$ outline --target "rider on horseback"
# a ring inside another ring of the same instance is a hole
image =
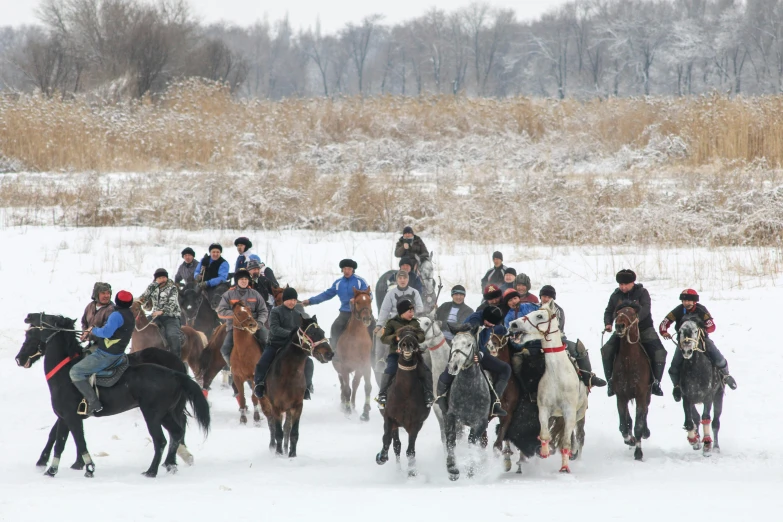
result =
[[[261,294],[264,300],[270,309],[274,306],[274,302],[273,287],[271,281],[266,276],[261,273],[261,263],[255,259],[251,259],[247,264],[247,268],[251,276],[251,287]]]
[[[381,380],[379,393],[376,399],[381,409],[385,408],[387,397],[387,392],[396,373],[398,368],[400,332],[404,329],[414,334],[418,343],[425,342],[425,333],[421,328],[418,321],[414,316],[415,309],[413,303],[406,298],[397,303],[397,315],[388,321],[384,328],[381,340],[384,344],[390,345],[389,354],[386,359],[387,364]],[[433,395],[432,374],[430,369],[419,356],[416,371],[424,390],[426,406],[430,408],[435,399]]]
[[[251,276],[247,269],[240,269],[235,275],[236,286],[232,287],[222,295],[217,311],[219,318],[225,320],[226,328],[226,336],[221,349],[221,354],[230,368],[230,358],[234,343],[232,330],[234,314],[232,306],[240,300],[246,304],[252,316],[258,322],[258,328],[254,335],[262,351],[263,351],[269,336],[269,332],[265,326],[268,314],[268,310],[262,296],[250,287]]]
[[[80,337],[81,342],[87,341],[90,337],[88,330],[93,327],[100,327],[104,326],[109,316],[114,310],[114,306],[111,300],[112,292],[110,284],[102,282],[96,282],[93,289],[91,302],[86,307],[83,315],[81,319],[81,325],[83,332]]]
[[[605,332],[611,332],[617,305],[625,301],[630,301],[639,305],[640,309],[638,316],[638,327],[641,337],[640,341],[651,363],[653,376],[652,393],[659,396],[663,396],[660,384],[663,374],[667,353],[656,332],[651,314],[651,299],[648,291],[640,284],[635,283],[636,275],[632,270],[622,269],[615,275],[618,286],[610,297],[604,315]],[[620,337],[613,333],[601,350],[604,369],[608,384],[607,391],[610,397],[614,395],[611,378],[615,358],[620,346]]]
[[[330,345],[336,347],[340,336],[344,331],[351,317],[351,304],[354,296],[353,289],[362,290],[368,290],[369,286],[365,280],[354,273],[358,266],[354,260],[350,259],[344,259],[340,261],[339,266],[343,273],[343,277],[336,280],[327,290],[309,299],[302,301],[303,306],[315,305],[338,296],[341,303],[338,316],[331,326],[330,339]],[[368,328],[371,337],[375,326],[375,320]]]
[[[492,256],[493,263],[493,267],[487,271],[484,277],[482,278],[481,283],[482,288],[485,288],[488,284],[493,284],[499,288],[505,281],[505,274],[507,267],[503,263],[503,255],[500,251],[495,251]]]
[[[464,303],[466,291],[463,285],[455,285],[451,290],[452,301],[444,303],[438,307],[436,314],[436,318],[441,324],[452,323],[459,324],[464,322],[474,311],[473,309]],[[446,327],[443,331],[444,337],[450,342],[455,335]]]
[[[83,414],[88,416],[101,411],[103,407],[88,380],[90,376],[110,367],[123,357],[126,348],[130,341],[135,324],[135,320],[130,308],[133,302],[133,295],[129,292],[122,290],[116,295],[115,300],[116,309],[111,313],[103,327],[91,327],[85,332],[99,339],[98,348],[92,353],[86,356],[71,368],[69,375],[74,385],[83,395],[87,404],[86,410]]]
[[[422,300],[419,291],[409,285],[409,273],[401,269],[396,274],[396,286],[389,290],[386,295],[380,309],[376,327],[374,331],[377,335],[391,316],[392,310],[396,310],[396,305],[403,300],[406,299],[414,303],[415,307],[415,313],[420,314],[424,309]]]
[[[262,398],[265,392],[265,382],[267,374],[276,354],[282,349],[286,347],[291,338],[292,332],[301,327],[303,317],[301,312],[296,309],[298,294],[294,288],[288,287],[283,290],[282,305],[273,308],[270,315],[270,340],[255,368],[254,380],[255,384],[254,393],[258,398]],[[314,365],[311,357],[307,357],[304,369],[306,384],[304,399],[309,401],[314,391],[312,381]]]
[[[504,278],[504,282],[500,286],[501,290],[505,292],[506,290],[514,288],[515,281],[517,274],[516,270],[512,267],[507,267],[505,271]]]
[[[181,340],[180,336],[181,318],[181,311],[179,302],[177,285],[168,278],[168,273],[164,268],[159,268],[154,273],[154,281],[139,298],[139,302],[143,305],[150,301],[153,306],[152,318],[168,342],[169,350],[177,356],[181,356]]]
[[[699,295],[694,289],[686,289],[680,295],[681,305],[672,310],[659,325],[659,333],[666,339],[672,338],[668,331],[669,327],[674,323],[675,331],[679,330],[685,316],[694,313],[704,325],[704,337],[703,335],[705,354],[722,375],[724,383],[732,389],[736,389],[737,385],[735,380],[729,373],[727,361],[707,334],[714,332],[716,328],[713,318],[705,306],[699,303]],[[681,350],[676,350],[670,365],[669,374],[674,385],[672,396],[677,403],[682,399],[682,393],[680,387],[680,370],[684,360]]]
[[[507,289],[503,295],[502,301],[504,304],[507,311],[503,322],[505,327],[508,328],[511,321],[521,318],[533,311],[538,310],[539,305],[527,302],[522,303],[520,293],[514,289]],[[504,312],[502,308],[500,312]]]
[[[406,226],[403,230],[403,234],[397,242],[395,246],[394,256],[400,258],[418,256],[420,260],[429,257],[429,251],[421,238],[414,234],[412,227]]]
[[[222,246],[217,243],[212,243],[209,248],[209,255],[205,255],[196,268],[194,274],[194,278],[198,283],[199,287],[206,292],[210,305],[216,311],[221,297],[229,288],[228,275],[229,277],[229,265],[227,261],[222,258]]]
[[[181,254],[183,261],[178,268],[174,280],[176,284],[187,284],[195,281],[194,275],[197,265],[194,259],[195,257],[195,252],[191,247],[187,247],[182,250]]]
[[[235,273],[243,268],[247,268],[247,265],[250,260],[250,256],[253,255],[250,251],[252,247],[252,242],[246,237],[238,237],[234,242],[234,244],[237,249],[239,255],[238,256],[235,263]]]
[[[416,265],[416,260],[409,257],[402,257],[399,262],[399,271],[406,272],[408,275],[408,281],[407,286],[416,290],[419,295],[419,300],[423,289],[423,285],[419,276],[414,269]],[[389,285],[393,285],[396,281],[397,273],[393,273],[389,279]],[[418,309],[417,313],[421,313]]]
[[[270,282],[273,288],[277,288],[280,286],[278,281],[272,269],[265,264],[257,254],[253,253],[249,257],[248,263],[255,261],[259,264],[260,269],[260,273]],[[247,270],[250,270],[249,266]]]
[[[495,397],[491,413],[495,416],[506,416],[507,412],[501,408],[500,398],[503,394],[511,376],[511,369],[510,365],[491,355],[486,346],[492,333],[504,336],[507,332],[503,323],[503,316],[501,311],[497,306],[491,305],[482,310],[471,314],[465,322],[478,329],[477,343],[481,352],[477,357],[482,368],[492,373],[495,383],[492,387]],[[446,413],[448,406],[448,391],[455,377],[448,372],[447,367],[440,376],[438,382],[438,403],[442,412]]]
[[[592,368],[588,352],[581,342],[574,342],[567,339],[564,329],[565,321],[565,314],[563,309],[559,304],[555,302],[556,296],[556,291],[552,285],[544,285],[541,289],[539,293],[542,305],[552,301],[554,305],[562,339],[566,346],[568,353],[576,362],[580,370],[579,374],[585,385],[589,387],[604,387],[607,383],[592,372]],[[539,308],[535,305],[527,305],[530,306],[535,306],[534,310]]]
[[[494,306],[499,307],[503,294],[498,285],[490,283],[483,288],[483,301],[476,310],[476,312],[480,312],[490,306]]]

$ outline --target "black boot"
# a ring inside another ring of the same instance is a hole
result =
[[[378,402],[380,409],[384,409],[386,405],[387,396],[387,392],[390,385],[392,381],[393,376],[385,373],[383,373],[381,378],[380,389],[378,395],[375,400]]]
[[[443,415],[446,415],[448,408],[448,393],[450,386],[442,381],[438,379],[437,388],[437,403],[440,408]]]
[[[665,361],[653,361],[652,364],[654,380],[651,388],[652,394],[659,396],[664,396],[663,392],[661,388],[661,382],[664,370],[665,365]]]
[[[306,388],[304,394],[304,400],[311,400],[311,396],[314,392],[314,389],[312,381],[314,368],[314,364],[309,356],[306,361],[304,372],[305,376],[306,384]]]
[[[86,410],[77,410],[79,414],[84,415],[88,417],[101,411],[103,407],[98,398],[94,390],[87,380],[81,380],[77,381],[73,381],[74,386],[80,391],[84,397],[86,402]]]
[[[417,365],[417,373],[422,385],[424,393],[426,407],[430,409],[435,400],[433,393],[432,373],[426,365],[423,360],[419,359]]]
[[[682,398],[682,392],[680,386],[680,378],[679,373],[673,372],[673,368],[674,360],[672,362],[672,367],[670,367],[669,374],[673,384],[672,396],[675,402],[680,402]]]
[[[613,366],[617,349],[617,342],[607,342],[605,346],[601,350],[602,362],[606,379],[608,396],[611,397],[615,395],[612,382],[612,376]]]
[[[589,356],[585,353],[584,355],[576,359],[576,361],[580,371],[580,376],[582,380],[587,387],[602,387],[607,385],[607,382],[597,376],[598,375],[593,374]]]
[[[314,388],[312,384],[309,384],[306,388],[304,394],[304,400],[311,400],[311,396],[314,392]]]
[[[261,381],[255,384],[254,389],[254,393],[256,397],[260,399],[264,397],[265,391],[265,382]],[[307,397],[307,392],[305,392],[305,397]]]
[[[732,390],[737,390],[737,384],[735,380],[729,373],[728,363],[722,368],[718,368],[723,380],[724,384],[728,385]]]
[[[508,379],[500,379],[494,386],[494,390],[496,395],[494,403],[492,409],[492,415],[497,416],[506,416],[507,412],[502,409],[501,405],[500,400],[506,388],[508,383]]]

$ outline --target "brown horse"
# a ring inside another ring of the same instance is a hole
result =
[[[516,409],[521,395],[520,387],[513,373],[504,392],[500,399],[502,408],[510,414],[503,417],[499,417],[499,423],[497,429],[497,436],[493,448],[503,454],[504,458],[504,467],[506,471],[510,471],[511,467],[511,456],[513,453],[509,441],[506,440],[505,447],[503,447],[503,442],[506,438],[510,423],[513,417],[513,413]],[[487,348],[491,354],[507,364],[511,365],[511,354],[508,347],[508,337],[492,333],[487,344]]]
[[[430,412],[426,405],[423,388],[419,379],[415,372],[418,364],[424,364],[419,351],[419,346],[414,333],[403,328],[400,332],[398,368],[396,376],[388,390],[386,406],[383,411],[384,421],[384,433],[382,439],[382,449],[376,456],[376,463],[380,465],[385,464],[388,460],[388,450],[393,438],[396,458],[399,464],[401,447],[399,436],[399,427],[404,428],[408,435],[408,446],[406,452],[408,460],[408,477],[416,476],[415,445],[418,434]]]
[[[615,317],[615,331],[620,340],[619,352],[613,364],[612,380],[617,399],[617,405],[620,421],[620,430],[627,445],[636,447],[634,455],[636,460],[642,460],[643,456],[641,439],[651,436],[647,424],[647,417],[651,396],[651,368],[650,363],[640,341],[640,333],[638,325],[638,304],[627,302],[618,305]],[[627,405],[630,400],[636,400],[636,412],[635,427]],[[633,427],[633,435],[630,434]]]
[[[240,423],[246,424],[248,408],[246,401],[244,383],[248,383],[252,389],[254,385],[254,376],[255,368],[262,354],[262,350],[254,335],[259,326],[244,301],[240,300],[232,305],[233,320],[232,331],[234,343],[230,358],[230,367],[234,386],[237,393],[236,398],[239,405],[240,417]],[[261,420],[259,401],[257,397],[251,393],[251,399],[254,406],[254,422],[258,424]]]
[[[157,324],[149,320],[138,301],[134,301],[131,307],[135,320],[135,326],[132,334],[130,354],[152,347],[167,350],[167,344]],[[186,338],[181,345],[181,360],[188,364],[194,376],[198,376],[201,372],[201,356],[203,351],[208,343],[204,334],[188,326],[183,326],[181,329]]]
[[[280,350],[273,360],[266,378],[266,392],[261,401],[261,406],[267,418],[270,431],[270,449],[281,455],[288,451],[288,457],[296,457],[296,451],[299,435],[299,423],[302,412],[306,384],[304,374],[304,369],[307,358],[312,356],[322,363],[328,362],[334,355],[323,330],[318,326],[316,316],[310,318],[303,318],[301,326],[292,332],[286,347]],[[283,425],[283,415],[285,415],[285,425]]]
[[[365,385],[365,402],[361,419],[365,421],[369,420],[370,405],[372,388],[370,356],[373,342],[367,329],[373,322],[372,307],[372,300],[370,290],[361,291],[353,288],[354,296],[351,306],[351,317],[348,322],[345,330],[340,336],[336,346],[337,362],[333,361],[333,365],[338,374],[341,387],[341,402],[344,412],[349,415],[355,409],[357,389],[363,377]],[[351,386],[351,373],[355,374]]]
[[[220,351],[226,336],[226,328],[225,324],[221,324],[214,331],[200,357],[200,364],[201,372],[196,378],[202,385],[205,396],[207,396],[211,385],[214,379],[226,365]]]

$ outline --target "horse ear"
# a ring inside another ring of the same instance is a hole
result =
[[[36,314],[29,313],[25,319],[24,318],[24,323],[28,324],[32,324],[33,318],[33,316]]]
[[[317,323],[317,319],[316,315],[313,315],[312,317],[312,321],[313,323]]]
[[[358,289],[354,287],[353,289],[353,293],[355,297],[356,296],[360,293]]]
[[[450,331],[454,334],[464,332],[471,331],[473,327],[468,323],[464,323],[460,324],[460,323],[447,322],[447,326]]]

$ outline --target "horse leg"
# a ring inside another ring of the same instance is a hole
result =
[[[284,437],[283,420],[282,421],[283,413],[281,412],[276,412],[275,419],[275,438],[276,448],[275,450],[277,455],[283,455],[283,439]]]
[[[634,430],[634,437],[636,440],[636,446],[634,454],[634,458],[639,461],[643,460],[642,441],[644,437],[646,425],[646,421],[648,412],[648,404],[645,396],[644,398],[637,398],[636,405],[636,414]]]
[[[564,430],[560,448],[561,454],[561,464],[560,473],[570,473],[569,462],[572,455],[572,435],[574,432],[576,425],[576,411],[574,407],[569,408],[563,408],[563,414]]]
[[[50,477],[54,477],[58,471],[60,459],[68,437],[69,432],[65,422],[58,418],[58,420],[53,427],[54,437],[53,443],[54,447],[54,457],[51,466],[44,473]],[[45,466],[48,459],[49,455],[48,452],[43,464]],[[78,456],[77,461],[74,466],[81,460]],[[50,431],[50,438],[52,438],[52,434]],[[78,470],[82,468],[74,468]],[[42,460],[44,457],[42,454]]]
[[[365,401],[362,414],[360,418],[363,421],[369,421],[369,415],[371,408],[372,383],[371,368],[368,363],[363,370],[363,374],[365,397]]]
[[[513,455],[513,451],[511,448],[509,440],[502,443],[503,445],[502,452],[504,464],[504,471],[509,472],[512,466],[511,457]]]
[[[55,443],[57,433],[60,422],[60,419],[58,418],[55,424],[51,428],[47,442],[36,464],[37,467],[46,467],[51,454],[51,451]]]
[[[284,454],[288,452],[290,444],[290,435],[293,423],[293,419],[291,413],[292,410],[288,410],[285,415],[285,421],[283,427],[284,433],[283,450]]]
[[[294,458],[298,455],[296,453],[299,436],[299,425],[303,406],[301,405],[287,415],[292,418],[290,433],[290,443],[289,458]]]
[[[157,476],[157,471],[161,461],[163,450],[167,443],[163,431],[160,418],[158,418],[159,413],[151,410],[143,409],[142,413],[148,428],[149,433],[152,439],[154,448],[154,456],[151,464],[148,470],[142,473],[145,476],[153,478]]]
[[[617,398],[617,405],[620,422],[619,429],[626,445],[635,447],[636,441],[631,433],[633,423],[632,422],[627,401],[618,395]]]
[[[254,415],[253,413],[254,424],[257,428],[261,426],[261,411],[258,399],[253,392],[251,395],[251,400],[254,407]]]
[[[713,441],[713,451],[720,453],[720,449],[718,439],[718,435],[720,427],[720,417],[722,413],[724,393],[724,388],[720,386],[714,396],[713,403],[713,409],[714,407],[712,425],[714,443]]]
[[[167,456],[164,462],[167,472],[173,473],[177,473],[177,463],[176,459],[182,440],[184,437],[184,429],[171,413],[168,413],[162,420],[163,427],[168,431],[170,439],[170,444]]]
[[[455,481],[459,478],[459,470],[456,464],[455,453],[454,451],[456,443],[456,417],[451,414],[447,414],[445,419],[446,431],[447,468],[450,480]]]
[[[411,430],[408,434],[408,446],[406,451],[406,455],[408,459],[408,477],[415,477],[417,474],[415,452],[415,444],[419,430],[420,430],[423,423]]]
[[[685,413],[685,422],[684,426],[687,432],[687,440],[694,450],[698,450],[701,449],[700,435],[698,429],[699,422],[698,419],[694,420],[693,415],[693,411],[695,407],[687,397],[683,396],[682,400]]]
[[[271,415],[267,415],[267,421],[270,433],[269,451],[273,453],[276,449],[276,423],[275,418]]]
[[[356,411],[356,398],[358,389],[361,382],[362,375],[358,370],[354,372],[351,389],[351,395],[350,400],[352,411]]]
[[[539,415],[540,429],[539,438],[541,445],[539,452],[539,457],[546,458],[550,455],[550,446],[551,434],[549,428],[550,411],[548,406],[543,406],[539,405]]]
[[[388,451],[391,444],[392,438],[392,432],[393,428],[391,419],[387,416],[384,416],[384,432],[382,438],[382,448],[380,452],[376,455],[376,462],[379,466],[385,464],[388,460]]]
[[[394,427],[392,431],[393,447],[395,455],[397,470],[400,471],[401,469],[401,463],[400,459],[401,453],[401,442],[399,434],[399,426],[394,422]]]
[[[350,395],[349,374],[342,369],[342,364],[338,374],[339,375],[339,379],[341,391],[341,407],[345,415],[349,416],[351,412],[350,401]]]
[[[90,478],[94,478],[95,465],[88,451],[83,428],[83,419],[79,418],[75,418],[75,413],[73,416],[66,419],[62,419],[66,424],[69,430],[72,435],[77,447],[77,452],[81,457],[85,465],[85,477]]]
[[[503,447],[503,443],[510,421],[512,415],[510,414],[505,417],[500,417],[499,422],[497,428],[497,436],[495,441],[493,445],[493,449],[501,453]]]
[[[706,401],[703,404],[703,411],[701,419],[701,424],[703,428],[703,456],[710,456],[712,449],[712,444],[713,442],[711,430],[711,420],[712,400]]]

